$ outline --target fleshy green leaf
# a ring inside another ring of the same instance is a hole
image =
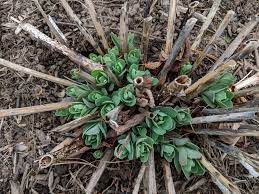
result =
[[[104,86],[110,83],[110,79],[108,75],[107,75],[105,71],[97,69],[95,71],[94,69],[91,73],[91,75],[95,78],[96,82],[96,85],[99,86]]]
[[[103,151],[99,150],[97,150],[93,152],[93,155],[95,159],[99,159],[103,157],[104,154]]]

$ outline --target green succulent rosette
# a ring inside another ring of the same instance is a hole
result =
[[[82,138],[83,138],[85,145],[90,146],[95,149],[101,144],[103,138],[106,137],[107,131],[107,127],[105,123],[103,121],[99,120],[92,120],[88,122],[87,122],[83,130]]]
[[[103,86],[107,85],[107,84],[111,83],[111,81],[109,77],[105,71],[98,69],[94,70],[91,73],[91,75],[95,78],[96,84],[96,85],[100,87]]]
[[[141,137],[137,139],[135,146],[136,146],[136,158],[138,158],[142,161],[140,162],[147,162],[151,151],[152,151],[154,143],[153,139],[147,136],[143,137]]]
[[[163,135],[167,132],[172,130],[175,129],[176,125],[175,116],[176,118],[177,113],[173,108],[169,107],[156,107],[152,109],[152,113],[150,117],[146,117],[145,121],[146,119],[147,126],[157,134],[159,135]]]
[[[125,134],[118,137],[118,145],[115,147],[114,154],[117,158],[122,159],[128,158],[129,160],[133,160],[135,156],[135,148],[136,136],[132,133],[128,135]]]
[[[190,109],[181,107],[175,107],[174,109],[177,113],[176,118],[175,116],[175,121],[176,121],[178,126],[187,125],[191,124],[192,118],[190,113]]]

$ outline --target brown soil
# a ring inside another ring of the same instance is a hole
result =
[[[82,185],[86,185],[94,168],[87,165],[77,164],[70,164],[56,166],[46,170],[38,170],[35,161],[39,156],[47,152],[65,138],[61,136],[47,132],[64,121],[54,116],[53,112],[24,116],[11,117],[0,120],[0,193],[10,193],[10,180],[20,185],[26,164],[29,168],[25,184],[25,193],[50,193],[48,182],[55,184],[54,193],[82,193],[78,184],[71,178],[70,173],[76,174]],[[26,0],[0,0],[0,57],[29,68],[60,77],[69,76],[69,70],[77,66],[62,55],[52,51],[32,40],[26,33],[22,32],[17,35],[14,32],[16,27],[10,17],[21,18],[33,25],[46,34],[51,36],[48,27],[33,2]],[[62,86],[17,72],[0,66],[0,109],[23,107],[61,101],[61,95],[64,90]],[[209,39],[224,16],[229,9],[234,10],[237,14],[229,29],[218,42],[213,53],[216,57],[227,47],[226,41],[235,37],[243,25],[259,12],[258,2],[254,0],[239,0],[231,1],[223,0],[221,7],[204,39],[202,46]],[[115,159],[113,164],[107,169],[98,184],[97,192],[114,193],[130,193],[141,164],[137,161],[129,162],[120,162]],[[59,26],[69,41],[69,46],[86,56],[93,50],[67,16],[57,0],[46,0],[40,2],[45,11],[56,19]],[[215,166],[225,175],[232,178],[241,189],[243,193],[259,193],[259,183],[258,179],[249,178],[248,174],[242,167],[234,165],[235,161],[230,157],[223,161],[219,160],[220,154],[213,148],[206,145],[208,149],[215,153],[210,159]],[[166,36],[167,18],[163,15],[167,12],[169,0],[157,4],[152,14],[153,18],[149,59],[157,59]],[[124,1],[119,0],[106,1],[94,1],[99,18],[107,33],[111,31],[118,32],[120,9]],[[205,177],[207,182],[191,193],[220,193],[207,174],[203,177],[194,177],[187,181],[183,176],[174,174],[174,179],[177,191],[185,193],[188,187]],[[142,31],[142,21],[147,1],[141,1],[131,0],[130,4],[129,21],[129,29],[136,34],[139,42]],[[70,4],[85,26],[92,34],[96,34],[86,9],[77,1],[71,1]],[[157,164],[157,180],[160,193],[164,192],[162,168]],[[213,2],[203,0],[197,8],[198,12],[206,14]],[[177,18],[176,27],[176,36],[184,16],[180,14]],[[82,155],[82,159],[88,159],[92,164],[98,165],[89,152],[87,157]],[[258,26],[247,39],[259,37]],[[247,68],[238,74],[241,78],[246,74]],[[26,151],[18,152],[24,148],[21,144],[26,146]],[[255,60],[249,60],[250,64],[255,64]],[[187,6],[186,0],[180,3]],[[201,24],[198,22],[197,30]]]

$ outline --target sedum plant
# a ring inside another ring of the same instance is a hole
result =
[[[235,77],[230,73],[224,73],[220,78],[210,85],[204,89],[201,95],[202,98],[206,104],[212,108],[222,107],[223,108],[232,108],[233,106],[232,100],[234,96],[234,93],[229,90],[230,85],[234,83],[235,79]]]
[[[140,65],[142,55],[139,49],[134,46],[134,34],[128,33],[127,53],[121,53],[120,40],[116,34],[111,33],[111,37],[114,47],[108,49],[107,53],[103,56],[92,53],[88,56],[93,62],[102,64],[103,69],[94,69],[90,73],[94,79],[96,84],[88,83],[78,73],[78,69],[75,69],[70,72],[73,79],[78,80],[77,84],[66,88],[66,95],[77,101],[68,108],[56,111],[56,115],[73,119],[79,118],[90,113],[95,113],[95,118],[85,123],[82,134],[82,138],[86,146],[97,150],[93,152],[93,156],[98,159],[102,157],[103,153],[99,148],[106,144],[102,142],[108,137],[110,138],[113,128],[125,124],[111,120],[123,115],[114,115],[110,118],[110,113],[120,107],[124,107],[131,114],[136,114],[140,112],[146,112],[144,120],[123,134],[115,137],[114,156],[120,159],[127,159],[129,160],[138,159],[142,162],[147,162],[152,150],[157,150],[162,158],[173,164],[178,172],[182,171],[188,179],[192,174],[201,176],[206,171],[200,162],[202,156],[197,146],[192,143],[186,138],[179,138],[181,126],[190,125],[192,121],[191,112],[188,107],[178,106],[174,107],[170,106],[151,106],[147,98],[149,97],[146,91],[157,92],[155,87],[158,82],[157,77]],[[231,107],[232,103],[233,93],[228,89],[235,79],[230,73],[226,73],[213,83],[205,88],[201,94],[202,99],[211,107]],[[181,66],[180,71],[181,75],[189,73],[192,67],[191,63],[187,62]],[[136,78],[143,78],[143,86],[136,85]],[[138,105],[144,97],[146,105]],[[123,84],[114,83],[116,79]],[[114,127],[111,123],[115,123]]]

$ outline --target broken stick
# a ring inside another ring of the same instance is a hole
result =
[[[22,66],[0,58],[0,65],[2,65],[11,69],[17,71],[31,75],[39,78],[53,82],[61,85],[68,86],[75,85],[76,83],[71,82],[71,81],[59,78],[49,75],[39,72],[35,70],[30,69]]]
[[[145,171],[147,167],[145,164],[142,164],[141,168],[137,177],[134,188],[132,194],[138,194],[139,192],[140,185],[142,181]]]
[[[120,24],[120,32],[119,32],[121,52],[123,54],[127,52],[127,48],[128,34],[128,12],[129,6],[127,1],[126,1],[121,9]]]
[[[162,161],[163,166],[163,170],[164,174],[165,183],[167,194],[176,194],[174,184],[171,170],[170,165],[170,163],[165,160]]]
[[[0,110],[0,118],[4,117],[20,115],[24,115],[38,113],[50,111],[56,110],[64,108],[67,108],[73,104],[73,102],[58,102],[56,103],[47,104],[43,105],[39,105],[27,107],[19,108],[10,109]]]

